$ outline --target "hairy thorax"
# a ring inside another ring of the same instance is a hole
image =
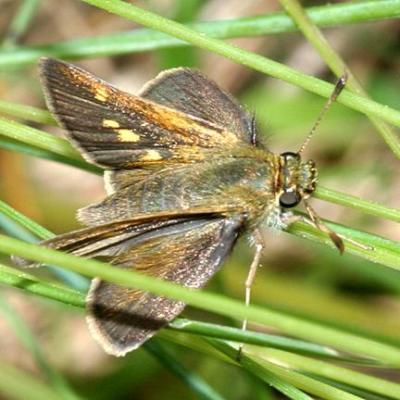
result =
[[[199,212],[233,214],[243,214],[247,220],[252,221],[252,225],[262,219],[267,209],[274,200],[275,184],[277,169],[277,157],[270,152],[260,151],[260,159],[248,158],[245,152],[237,154],[230,158],[219,159],[215,158],[212,162],[175,165],[161,170],[153,169],[142,169],[115,171],[108,171],[105,177],[109,195],[105,200],[79,210],[78,215],[79,220],[87,225],[97,225],[113,221],[131,218],[140,214],[166,211],[189,210],[193,212]]]

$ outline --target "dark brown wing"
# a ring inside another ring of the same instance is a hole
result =
[[[158,229],[153,236],[142,237],[142,241],[116,258],[114,262],[123,268],[133,268],[146,274],[158,277],[192,288],[201,288],[219,268],[235,243],[241,224],[240,220],[218,217],[207,219],[201,218]],[[138,347],[179,314],[184,309],[184,303],[138,290],[119,286],[95,279],[88,296],[88,322],[92,334],[109,354],[121,356]]]
[[[223,90],[215,83],[198,71],[187,68],[175,68],[161,72],[157,77],[146,84],[138,95],[157,103],[207,121],[224,128],[233,133],[246,144],[250,144],[255,133],[254,120],[241,106],[233,96]],[[109,194],[141,179],[150,175],[152,170],[117,170],[107,171],[106,181]]]
[[[105,256],[114,257],[128,248],[135,245],[135,239],[148,233],[164,227],[191,220],[191,218],[201,218],[203,214],[182,214],[178,216],[174,213],[161,212],[138,216],[139,217],[128,219],[120,221],[107,223],[93,227],[85,228],[69,232],[41,242],[40,245],[46,247],[70,253],[79,256],[93,257],[98,256]],[[27,267],[38,266],[38,264],[22,258],[13,256],[13,261],[20,266]]]
[[[251,140],[254,133],[254,124],[253,119],[241,106],[232,95],[223,90],[214,82],[195,69],[183,68],[177,68],[163,71],[154,79],[146,84],[138,95],[160,104],[181,111],[185,113],[202,119],[227,129],[229,131],[236,134],[239,139],[246,143],[251,144]]]
[[[115,257],[127,249],[137,244],[136,240],[138,237],[140,243],[143,239],[143,235],[150,233],[152,235],[159,229],[172,226],[193,220],[202,219],[216,218],[216,214],[201,212],[190,212],[177,214],[176,212],[164,212],[142,214],[136,217],[119,221],[107,223],[93,227],[84,228],[59,235],[47,240],[40,242],[41,246],[67,252],[79,256],[92,257],[103,256]],[[28,266],[34,263],[30,261],[15,257],[14,259],[20,266]]]
[[[243,222],[241,217],[230,218],[211,214],[188,215],[160,215],[154,214],[133,219],[80,230],[61,235],[42,243],[45,246],[83,256],[92,257],[100,257],[111,262],[117,267],[135,270],[192,288],[201,288],[219,268],[231,250],[237,238]],[[138,347],[158,330],[177,316],[185,308],[183,303],[138,290],[123,287],[94,278],[87,300],[89,326],[92,334],[108,353],[120,356]]]
[[[228,148],[236,145],[239,140],[238,136],[223,126],[196,116],[192,116],[146,99],[123,92],[79,68],[57,60],[44,58],[40,63],[40,71],[48,106],[59,122],[68,132],[69,138],[88,160],[101,166],[122,169],[170,163],[199,161],[210,157],[210,151],[217,157],[229,152]]]

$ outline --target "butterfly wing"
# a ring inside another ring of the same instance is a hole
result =
[[[241,224],[240,220],[217,217],[212,219],[202,218],[183,222],[171,227],[160,228],[154,237],[144,237],[141,243],[120,255],[114,261],[119,267],[128,269],[133,268],[146,274],[168,280],[190,288],[201,288],[219,268],[235,243]],[[179,314],[184,309],[185,303],[135,289],[127,288],[96,279],[92,283],[88,298],[88,321],[92,334],[108,353],[120,356],[138,347]]]
[[[185,100],[193,101],[186,91],[184,100],[171,98],[171,77],[175,75],[174,86],[182,91],[187,75],[180,72],[171,73],[169,78],[161,78],[142,92],[144,97],[134,96],[119,90],[77,67],[52,59],[42,59],[41,74],[49,108],[68,132],[68,137],[88,160],[109,169],[120,170],[138,169],[139,175],[126,173],[108,176],[109,191],[129,187],[133,179],[138,185],[149,180],[153,173],[181,164],[230,158],[232,149],[249,143],[249,129],[245,114],[230,97],[199,75],[189,85],[195,90],[200,90],[200,86],[206,86],[211,102],[202,114],[201,103],[207,102],[207,95],[201,94],[193,107],[184,106]],[[233,246],[243,224],[243,218],[217,214],[175,215],[176,211],[163,211],[169,193],[160,198],[161,206],[152,210],[152,215],[142,214],[137,217],[69,233],[47,241],[44,245],[84,256],[105,258],[117,267],[136,270],[192,288],[202,287],[218,269]],[[95,279],[87,299],[89,325],[93,335],[110,354],[121,355],[136,348],[182,311],[184,303],[138,290],[119,286]],[[229,118],[229,111],[213,115],[213,108],[225,105],[234,114]],[[164,99],[160,99],[160,93],[164,93]],[[240,122],[232,121],[238,117]]]
[[[147,83],[141,90],[138,95],[151,101],[201,119],[225,128],[236,135],[240,141],[250,145],[256,136],[254,118],[246,112],[233,96],[221,89],[218,85],[196,70],[185,68],[174,68],[162,72],[154,79]],[[153,170],[111,170],[106,172],[105,179],[109,194],[127,186],[131,183],[135,183],[150,175]]]
[[[182,214],[178,216],[172,213],[161,212],[138,216],[138,217],[115,222],[106,223],[94,227],[84,228],[59,235],[47,240],[40,242],[41,246],[66,252],[79,256],[93,257],[98,256],[105,256],[114,257],[128,248],[134,246],[136,238],[157,230],[157,229],[183,222],[192,218],[199,218],[203,214]],[[38,266],[39,264],[19,257],[13,256],[13,262],[22,267]]]
[[[140,96],[153,101],[159,104],[181,111],[186,114],[197,117],[223,127],[235,134],[242,142],[250,144],[255,131],[254,120],[241,106],[232,95],[223,90],[214,82],[205,76],[199,71],[187,68],[174,68],[162,72],[154,79],[146,84],[139,94]]]
[[[200,288],[214,275],[230,252],[237,238],[243,223],[243,217],[227,217],[211,214],[188,215],[151,215],[80,230],[61,235],[42,243],[44,246],[88,257],[100,257],[120,268],[136,270],[145,274],[171,281],[189,288]],[[136,289],[123,287],[94,278],[87,300],[88,322],[92,334],[108,353],[120,356],[138,347],[179,314],[184,308],[184,303]],[[25,260],[19,260],[20,265]]]
[[[152,165],[163,165],[170,163],[199,161],[210,158],[212,153],[216,157],[227,153],[229,147],[235,146],[240,140],[238,136],[220,124],[187,114],[181,111],[158,104],[151,100],[123,92],[76,66],[53,59],[43,58],[40,63],[40,72],[48,106],[59,122],[68,132],[69,138],[89,161],[107,168],[126,169]]]

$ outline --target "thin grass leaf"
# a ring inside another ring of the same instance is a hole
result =
[[[30,274],[2,264],[0,264],[0,282],[5,285],[15,287],[23,290],[29,293],[53,300],[59,301],[65,304],[77,307],[84,308],[85,304],[85,298],[83,293],[59,284],[55,284],[43,281],[42,279],[37,278]]]
[[[244,354],[240,361],[241,367],[253,374],[289,398],[295,400],[312,400],[312,398],[300,390],[290,382],[290,379],[282,379],[271,371],[266,369],[255,363],[251,359]],[[238,349],[231,346],[224,342],[218,340],[206,339],[205,341],[225,355],[228,356],[234,363],[237,356]]]
[[[47,125],[58,125],[54,119],[49,111],[45,110],[39,108],[8,101],[0,100],[0,113],[15,117],[23,120],[30,121]]]
[[[374,400],[383,400],[382,396],[371,392],[341,383],[332,379],[326,379],[320,375],[308,373],[294,367],[282,357],[282,360],[278,356],[262,357],[263,353],[269,354],[269,348],[261,348],[254,346],[245,346],[241,362],[238,364],[237,356],[238,352],[237,346],[225,341],[192,337],[187,335],[174,335],[167,331],[163,331],[159,334],[175,343],[205,355],[214,357],[228,363],[237,364],[246,369],[243,360],[250,360],[256,367],[254,374],[258,372],[262,373],[264,369],[275,374],[280,377],[282,373],[285,380],[287,374],[291,375],[290,382],[295,386],[312,393],[319,393],[321,398],[340,399],[342,395],[353,394],[358,396],[358,393],[368,393],[368,397],[359,397],[363,399],[371,398]],[[358,372],[358,378],[366,379],[367,385],[373,383],[375,378],[369,375]],[[392,387],[390,387],[383,399],[388,400],[390,396]],[[310,358],[304,358],[303,362],[313,362],[317,360]],[[223,353],[215,353],[214,349],[219,349],[222,345]],[[212,344],[212,348],[205,346],[204,343]],[[271,350],[272,353],[286,353],[278,351]],[[260,353],[260,357],[257,352],[257,347]],[[213,344],[218,342],[218,347]],[[303,379],[308,377],[313,380]],[[328,363],[328,367],[334,364]],[[342,390],[337,392],[335,388]],[[377,383],[382,383],[380,379]],[[321,386],[320,383],[327,384]],[[354,371],[349,370],[350,374]],[[273,369],[278,366],[277,370]]]
[[[39,344],[29,328],[18,314],[5,299],[1,294],[0,297],[0,311],[11,327],[14,333],[24,345],[32,354],[36,362],[36,363],[43,372],[54,389],[59,393],[61,398],[65,400],[77,400],[81,398],[74,391],[69,384],[60,373],[49,364],[41,349]]]
[[[268,267],[263,269],[262,273],[258,275],[252,293],[253,300],[279,311],[330,326],[379,341],[400,347],[400,340],[398,332],[400,331],[400,321],[393,317],[393,310],[387,310],[381,302],[366,301],[365,297],[358,298],[351,292],[346,294],[340,291],[327,290],[327,286],[318,282],[311,283],[307,279],[302,280],[291,277],[285,277],[282,273],[270,271]],[[317,268],[319,272],[326,273],[321,270],[332,269],[333,279],[339,274],[353,273],[353,266],[358,260],[353,258],[345,260],[341,264],[343,268],[337,265],[337,255],[326,256],[326,251],[322,249],[314,249],[312,257],[314,261],[309,268]],[[237,298],[242,295],[243,290],[238,286],[238,282],[243,282],[246,277],[246,272],[239,263],[232,263],[227,268],[223,268],[220,273],[224,286],[225,292],[231,296]],[[377,269],[374,265],[360,261],[360,270],[369,264],[370,269],[394,281],[399,280],[399,273],[393,269],[385,268]],[[394,293],[393,298],[397,298]]]
[[[188,27],[128,3],[118,0],[109,0],[105,2],[101,0],[82,0],[82,1],[145,26],[155,29],[204,49],[215,53],[258,71],[283,80],[287,82],[324,97],[329,97],[334,89],[333,85],[313,77],[304,74],[287,66],[220,40],[209,37]],[[354,94],[345,89],[338,98],[338,102],[362,113],[378,117],[400,127],[400,111],[394,109],[387,106]]]
[[[37,237],[30,235],[30,231],[38,237],[45,240],[56,236],[51,232],[16,210],[4,202],[0,200],[0,227],[12,234],[15,237],[33,243],[37,243]],[[64,283],[78,290],[85,291],[89,288],[89,283],[87,279],[71,271],[67,271],[61,268],[50,266],[46,267],[60,280]],[[29,231],[21,231],[21,226],[27,229]],[[5,218],[9,218],[9,220],[5,220]]]
[[[53,153],[49,151],[40,149],[23,143],[18,141],[13,140],[0,137],[0,149],[11,151],[23,154],[34,157],[48,160],[57,162],[84,170],[90,172],[101,175],[103,171],[97,167],[82,160],[77,160],[66,157]]]
[[[346,87],[356,93],[368,98],[368,95],[360,84],[344,61],[329,43],[324,36],[322,32],[310,19],[298,0],[279,0],[281,4],[294,21],[304,35],[319,53],[321,57],[336,75],[340,77],[345,71],[349,78]],[[400,143],[396,135],[388,125],[376,117],[370,116],[370,120],[376,128],[389,147],[398,158],[400,158]]]
[[[196,394],[199,399],[210,400],[223,400],[225,399],[210,386],[198,375],[188,369],[171,354],[162,343],[161,340],[153,339],[144,345],[147,351],[148,351],[169,371],[183,381],[188,388]]]
[[[78,151],[73,148],[67,140],[59,138],[46,132],[30,127],[26,125],[0,117],[0,134],[11,140],[12,142],[8,141],[8,146],[12,146],[13,142],[17,141],[25,145],[25,146],[20,147],[21,150],[26,149],[25,153],[30,151],[26,147],[31,147],[31,151],[46,158],[51,158],[51,154],[54,154],[58,157],[57,161],[61,161],[67,164],[72,165],[85,170],[99,174],[102,170],[94,165],[90,164],[83,160]],[[48,157],[39,151],[41,150],[50,153]],[[3,142],[3,147],[7,147],[7,142]]]
[[[400,222],[400,209],[388,207],[373,201],[361,199],[361,198],[319,186],[313,194],[313,197],[330,202],[352,208],[361,212],[378,217],[384,218],[396,222]]]
[[[20,39],[25,33],[36,14],[37,8],[39,4],[39,0],[23,0],[15,15],[10,24],[2,44],[4,48],[12,47],[15,46]]]
[[[264,361],[257,360],[253,357],[243,352],[239,364],[245,369],[264,380],[291,399],[312,399],[300,390],[316,395],[323,399],[330,400],[362,400],[360,397],[350,394],[326,384],[298,373],[290,370],[285,367],[275,365]],[[204,339],[204,340],[227,356],[233,361],[237,358],[238,348],[222,341],[213,339]]]
[[[54,235],[53,233],[31,219],[22,214],[6,203],[0,200],[0,213],[4,214],[28,230],[33,233],[37,236],[42,239],[51,239]]]
[[[195,48],[186,46],[187,47],[179,47],[159,49],[154,53],[158,59],[157,64],[159,70],[185,66],[186,67],[194,67],[198,65],[198,61],[199,55]],[[178,22],[186,24],[195,21],[206,4],[203,0],[192,0],[188,1],[182,0],[184,1],[176,1],[174,4],[172,15],[169,16]]]
[[[285,337],[249,331],[244,332],[240,329],[230,327],[178,318],[168,325],[170,329],[176,332],[183,332],[189,334],[194,334],[235,341],[250,344],[254,344],[276,348],[316,356],[335,359],[339,361],[347,361],[362,364],[371,363],[373,360],[362,358],[342,355],[334,349],[324,346]],[[6,285],[22,289],[32,294],[44,297],[77,307],[84,308],[85,304],[85,299],[82,292],[70,289],[65,286],[51,284],[37,278],[25,272],[0,264],[0,282]]]
[[[279,350],[261,348],[257,346],[246,346],[245,349],[246,354],[251,356],[256,360],[264,360],[280,366],[285,365],[290,369],[295,370],[299,372],[330,379],[356,387],[366,391],[390,397],[394,399],[400,399],[400,384],[395,383],[363,373],[322,361]]]
[[[35,377],[32,376],[32,373],[23,371],[0,359],[0,391],[4,396],[4,398],[15,400],[60,400],[60,394],[46,384]]]
[[[0,117],[0,134],[12,139],[43,149],[52,151],[54,153],[77,160],[82,160],[80,154],[65,140],[60,139],[53,135],[19,123],[17,122]]]
[[[0,213],[0,229],[5,233],[10,236],[15,237],[28,242],[35,242],[36,240],[35,236],[26,229],[18,224],[14,222],[14,220],[10,218],[5,215]]]
[[[328,221],[324,221],[330,229],[342,236],[344,240],[345,248],[346,253],[352,254],[378,264],[398,270],[400,270],[400,247],[398,242],[384,238],[362,231],[353,229],[346,226]],[[304,222],[295,222],[288,227],[287,231],[297,236],[311,240],[315,242],[327,245],[334,249],[336,248],[327,234],[316,228]],[[348,240],[349,239],[356,241],[358,245]],[[298,215],[305,215],[300,213]]]
[[[276,335],[250,331],[243,331],[242,329],[220,325],[179,318],[169,324],[169,328],[178,331],[227,340],[243,343],[253,344],[285,350],[301,354],[304,354],[343,361],[348,361],[361,363],[372,362],[369,360],[342,355],[335,349],[313,343],[303,341]]]
[[[113,33],[89,38],[77,39],[37,46],[21,47],[12,50],[0,52],[0,65],[2,69],[13,67],[19,67],[34,63],[42,56],[49,56],[70,59],[85,58],[133,53],[182,46],[188,46],[188,44],[159,32],[147,29],[137,29],[132,31]],[[392,18],[397,18],[400,14],[400,0],[367,0],[367,1],[339,3],[307,8],[307,13],[314,23],[321,27],[328,27],[382,20]],[[261,36],[287,32],[295,32],[297,28],[290,17],[281,12],[229,20],[201,22],[187,25],[208,36],[221,39]]]
[[[311,374],[305,374],[305,375],[315,379],[318,379],[320,381],[328,384],[339,389],[343,390],[360,397],[364,400],[389,400],[389,397],[387,396],[378,395],[370,392],[365,392],[367,391],[345,384],[339,383],[336,381],[329,379],[323,378],[319,376]]]
[[[281,331],[303,339],[332,346],[339,349],[375,359],[379,362],[395,366],[400,366],[400,350],[396,347],[331,328],[263,308],[254,306],[248,307],[241,302],[232,300],[220,295],[193,290],[130,270],[131,271],[115,268],[110,265],[96,260],[77,257],[72,255],[26,243],[0,234],[0,252],[7,254],[13,254],[36,261],[52,265],[57,265],[91,277],[98,277],[104,280],[124,286],[136,288],[163,296],[183,301],[187,304],[206,310],[237,319],[245,319],[265,325],[275,327]]]

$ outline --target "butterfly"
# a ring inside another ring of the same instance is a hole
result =
[[[88,162],[103,168],[107,198],[78,211],[78,218],[86,227],[42,242],[43,246],[86,257],[96,257],[109,262],[117,268],[131,269],[196,289],[203,287],[222,265],[240,236],[252,236],[256,250],[246,288],[246,304],[250,299],[250,286],[263,246],[259,229],[264,225],[276,229],[285,229],[293,216],[288,210],[309,198],[316,187],[317,171],[313,161],[302,161],[300,152],[271,153],[259,140],[255,119],[230,95],[197,70],[177,68],[164,71],[145,85],[137,96],[120,90],[76,66],[56,59],[45,58],[40,60],[40,74],[48,107],[71,142]],[[184,303],[136,289],[124,287],[94,278],[87,297],[87,321],[92,335],[109,354],[121,356],[137,348],[184,310]],[[344,250],[340,238],[324,226],[305,203],[314,224],[327,231],[339,249]]]

